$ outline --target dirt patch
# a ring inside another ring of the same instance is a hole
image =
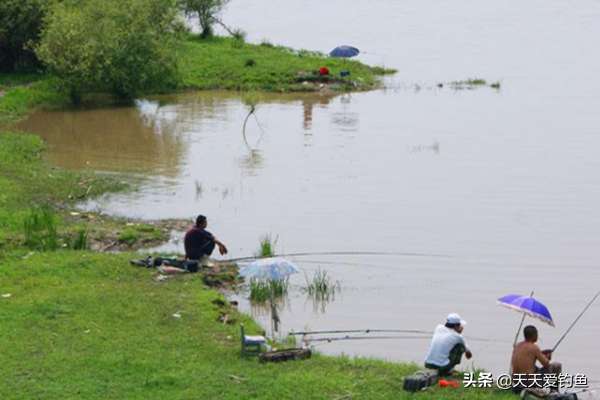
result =
[[[203,268],[201,273],[203,282],[210,287],[221,289],[231,288],[243,282],[243,280],[239,274],[239,269],[236,263],[222,262],[214,262],[207,268]]]
[[[173,231],[185,231],[191,226],[191,221],[178,219],[156,220],[144,220],[117,218],[93,212],[70,211],[66,213],[66,221],[70,231],[75,235],[83,229],[87,232],[89,249],[96,251],[133,251],[160,245],[168,241]]]

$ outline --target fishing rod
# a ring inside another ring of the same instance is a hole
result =
[[[389,336],[382,335],[383,336],[354,336],[332,337],[309,339],[304,340],[304,342],[327,342],[327,343],[336,341],[349,340],[368,340],[391,339],[428,339],[428,336],[399,336],[395,335]]]
[[[351,333],[355,334],[362,333],[366,334],[373,333],[403,333],[425,335],[418,338],[428,338],[432,336],[434,332],[422,330],[415,330],[407,329],[403,330],[397,329],[357,329],[355,330],[329,330],[296,332],[292,331],[287,334],[290,336],[302,336],[315,335],[332,334]],[[468,341],[499,343],[504,341],[484,338],[464,336]],[[343,339],[351,337],[362,338],[368,339],[369,338],[377,338],[377,336],[354,336],[346,335],[341,337],[332,339]],[[328,341],[332,338],[322,338],[308,339],[304,338],[305,341]],[[417,338],[417,336],[391,336],[388,338]]]
[[[386,340],[393,339],[428,339],[431,337],[428,335],[422,335],[418,336],[412,335],[405,336],[395,335],[387,335],[365,336],[358,336],[344,335],[346,336],[334,337],[303,338],[303,342],[307,343],[316,342],[330,342],[348,340],[377,340],[382,339]],[[498,343],[499,341],[487,339],[477,338],[466,338],[470,341],[480,341],[485,342]]]
[[[559,339],[555,345],[552,349],[553,353],[559,345],[565,338],[572,329],[580,319],[595,301],[600,295],[600,291],[598,291],[592,299],[591,299],[580,313]]]
[[[425,334],[432,334],[432,331],[416,330],[410,330],[388,329],[357,329],[353,330],[332,330],[310,331],[306,331],[296,332],[292,331],[287,335],[294,336],[316,335],[325,334],[355,333],[402,333]]]
[[[273,257],[294,257],[328,255],[336,256],[357,255],[384,256],[393,256],[416,257],[454,258],[453,256],[444,254],[436,254],[413,252],[390,252],[368,251],[329,251],[327,252],[298,252],[294,253],[278,254]],[[270,256],[249,256],[247,257],[242,257],[223,260],[221,262],[230,262],[247,261],[268,258],[273,258]]]

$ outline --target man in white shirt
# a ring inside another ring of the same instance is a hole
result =
[[[461,334],[466,323],[457,313],[452,313],[447,316],[445,325],[438,325],[434,332],[429,351],[425,361],[425,368],[434,369],[438,371],[439,376],[450,375],[454,367],[460,363],[463,353],[468,360],[473,356],[469,349],[468,349],[464,338]]]

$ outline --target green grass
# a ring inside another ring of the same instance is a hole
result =
[[[256,255],[259,257],[271,257],[275,256],[275,247],[279,238],[272,239],[272,235],[268,234],[263,236],[260,240],[259,247],[258,251]]]
[[[339,281],[334,281],[330,275],[326,271],[319,268],[310,279],[306,274],[305,277],[306,285],[303,289],[314,299],[318,301],[327,301],[331,299],[335,296],[336,292],[340,291],[341,287]]]
[[[250,279],[250,301],[257,303],[263,303],[269,300],[273,300],[284,297],[288,292],[289,283],[288,279],[274,280],[268,280]]]
[[[54,211],[48,205],[40,207],[35,207],[29,210],[29,215],[25,216],[23,223],[24,245],[33,250],[39,250],[43,251],[54,250],[58,249],[58,236],[56,224],[57,218]]]
[[[210,39],[191,38],[182,44],[180,70],[183,88],[200,89],[261,90],[268,91],[300,91],[315,90],[314,85],[306,85],[301,82],[312,80],[311,73],[324,66],[329,68],[332,76],[337,77],[342,70],[350,70],[351,76],[332,85],[333,89],[342,90],[358,89],[363,90],[374,88],[379,84],[378,75],[395,72],[379,67],[371,67],[356,61],[331,58],[319,53],[303,50],[297,51],[286,47],[267,44],[250,44],[231,38],[215,37]]]
[[[68,98],[59,90],[55,80],[41,75],[15,75],[13,81],[7,76],[2,77],[0,85],[4,83],[8,85],[0,97],[0,126],[7,125],[18,120],[31,110],[39,106],[54,107],[63,106],[68,104]]]
[[[4,400],[31,399],[184,399],[411,399],[415,396],[402,391],[402,377],[416,369],[416,365],[387,363],[382,361],[316,355],[310,360],[275,364],[260,364],[254,359],[240,359],[239,326],[218,322],[221,308],[212,302],[222,296],[203,285],[200,276],[192,274],[157,283],[152,280],[152,270],[128,266],[128,260],[136,254],[105,255],[88,252],[58,251],[35,254],[25,259],[19,254],[9,254],[0,261],[0,294],[11,293],[11,298],[0,298],[0,343],[2,350],[0,397]],[[478,390],[434,389],[416,396],[422,399],[509,399],[510,395]],[[235,316],[244,323],[248,334],[259,333],[258,327],[245,316]],[[172,317],[177,312],[182,318]]]
[[[286,47],[269,44],[249,44],[235,38],[221,37],[202,39],[190,35],[182,41],[179,53],[179,86],[172,90],[196,90],[217,89],[251,91],[275,91],[279,92],[320,90],[321,78],[313,74],[322,66],[328,67],[332,73],[328,87],[335,91],[364,90],[373,89],[380,84],[379,75],[396,72],[395,70],[368,66],[357,61],[332,58],[320,53],[303,50],[297,51]],[[7,126],[21,118],[28,112],[37,107],[52,108],[63,107],[69,104],[68,95],[60,90],[58,81],[51,76],[33,73],[0,74],[0,126]],[[90,93],[84,96],[83,102],[87,104],[102,104],[112,101],[97,93]],[[342,79],[338,77],[341,70],[350,71],[350,76]]]
[[[64,206],[73,204],[73,202],[111,191],[122,190],[125,186],[120,182],[88,172],[74,172],[53,168],[42,159],[44,144],[39,137],[25,134],[0,132],[0,250],[17,243],[29,242],[35,248],[34,241],[47,239],[51,236],[48,224],[44,227],[44,220],[48,222],[48,215],[41,215],[39,207],[60,205]],[[73,229],[66,226],[62,214],[58,214],[52,217],[52,229]]]
[[[130,246],[132,246],[140,242],[144,243],[145,242],[149,243],[168,239],[168,236],[161,230],[151,225],[141,224],[133,224],[126,227],[118,233],[118,241],[125,243]]]

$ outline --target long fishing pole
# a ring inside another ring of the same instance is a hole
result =
[[[584,314],[600,295],[600,291],[598,291],[594,297],[590,300],[581,312],[560,338],[552,349],[553,353],[559,345],[565,338],[572,329]]]
[[[411,335],[406,336],[394,335],[358,336],[344,335],[346,336],[334,337],[328,337],[306,338],[303,339],[303,342],[309,343],[314,342],[328,342],[348,340],[360,340],[397,339],[428,339],[431,337],[428,335],[419,335],[421,336]],[[489,339],[477,338],[467,338],[469,341],[498,343],[499,341]]]
[[[430,338],[434,332],[422,330],[414,330],[406,329],[402,330],[398,329],[357,329],[353,330],[331,330],[309,331],[296,332],[292,331],[287,334],[293,336],[302,336],[315,335],[332,334],[351,333],[355,334],[360,333],[366,334],[373,333],[404,333],[424,335],[418,337],[425,338]],[[466,336],[465,338],[470,341],[483,342],[489,342],[498,343],[503,341],[498,340],[476,337],[472,337]],[[331,338],[317,338],[313,339],[309,338],[304,338],[305,341],[327,341]],[[369,338],[373,338],[378,336],[354,336],[346,335],[341,337],[342,338],[352,337]],[[396,338],[412,337],[416,338],[416,336],[392,336]]]
[[[410,330],[388,329],[357,329],[353,330],[332,330],[310,331],[303,331],[299,332],[291,331],[289,334],[290,336],[295,335],[301,336],[310,335],[331,334],[348,333],[402,333],[425,334],[432,334],[432,331],[416,330]]]
[[[428,336],[345,336],[341,337],[335,337],[319,338],[309,339],[303,340],[308,343],[313,342],[330,342],[346,340],[368,340],[391,339],[428,339]]]
[[[356,255],[385,256],[394,256],[417,257],[453,258],[453,256],[444,254],[437,254],[413,252],[391,252],[369,251],[332,251],[328,252],[301,252],[281,254],[277,254],[276,257],[297,257],[319,255],[331,255],[333,256]],[[222,260],[222,262],[228,262],[247,261],[265,258],[272,258],[267,256],[247,256],[249,257],[244,257]]]

